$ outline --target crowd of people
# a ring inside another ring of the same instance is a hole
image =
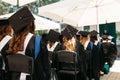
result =
[[[32,77],[28,78],[27,80],[77,80],[92,80],[93,78],[96,80],[100,80],[101,73],[107,74],[105,69],[104,66],[106,63],[111,68],[114,63],[115,58],[116,60],[117,50],[116,46],[112,41],[113,36],[112,38],[110,35],[103,34],[101,38],[98,37],[98,32],[94,30],[90,32],[84,31],[80,31],[70,25],[66,26],[65,29],[60,32],[60,33],[56,31],[51,29],[48,33],[42,35],[41,37],[35,34],[35,26],[34,21],[35,19],[27,7],[23,7],[23,8],[19,10],[11,16],[8,18],[0,19],[0,80],[20,80],[21,72],[15,71],[10,71],[10,64],[9,66],[8,61],[7,56],[11,55],[15,55],[19,54],[27,56],[33,58],[34,64],[33,72]],[[72,53],[76,52],[77,58],[77,64],[78,72],[76,73],[77,77],[74,79],[74,75],[72,75],[68,72],[69,73],[65,73],[65,70],[70,71],[74,71],[74,69],[72,68],[74,67],[73,63],[59,63],[58,60],[58,54],[56,54],[60,51],[68,51]],[[62,65],[65,66],[63,70],[63,73],[60,74],[60,70]],[[22,60],[18,61],[15,60],[13,61],[19,64],[20,61],[24,63]],[[19,65],[21,69],[24,66]],[[70,69],[66,69],[68,66],[69,68]]]

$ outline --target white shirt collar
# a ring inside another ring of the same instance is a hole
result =
[[[94,44],[97,45],[99,41],[95,41]]]
[[[84,47],[85,51],[89,43],[89,41],[86,41]]]
[[[50,49],[49,43],[47,46],[48,51],[52,51],[53,52],[59,42],[55,42],[55,43]]]

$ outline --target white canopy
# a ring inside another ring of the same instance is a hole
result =
[[[54,20],[69,24],[75,26],[80,27],[78,26],[93,25],[97,24],[95,25],[102,24],[108,22],[108,23],[113,22],[115,22],[120,21],[120,0],[66,0],[52,4],[44,6],[39,8],[39,15],[42,16],[50,18]]]
[[[25,5],[29,3],[35,2],[37,0],[1,0],[3,1],[10,4],[14,5],[18,5],[21,6]]]
[[[59,23],[54,22],[47,19],[41,17],[34,14],[32,15],[36,18],[35,19],[36,30],[45,30],[54,29],[58,29],[60,31],[61,28]],[[8,13],[10,14],[1,15],[0,18],[5,18],[6,17],[7,18],[11,16],[11,15],[15,13]]]

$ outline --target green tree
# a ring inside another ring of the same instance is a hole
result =
[[[24,6],[28,6],[31,10],[33,13],[37,14],[38,12],[38,7],[39,7],[53,3],[58,2],[56,1],[61,1],[59,0],[36,0],[36,2],[31,3]],[[1,1],[3,0],[0,0],[0,15],[1,15],[13,12],[17,10],[19,8],[21,7],[19,6],[18,8],[17,4],[16,6],[3,2]]]

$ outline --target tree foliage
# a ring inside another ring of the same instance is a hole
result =
[[[37,14],[38,12],[38,7],[39,7],[50,4],[61,0],[36,0],[36,2],[31,3],[24,6],[28,6],[31,10],[33,13]],[[0,15],[1,15],[13,12],[17,10],[19,8],[21,7],[18,7],[16,4],[16,6],[6,3],[1,0],[0,1]]]

